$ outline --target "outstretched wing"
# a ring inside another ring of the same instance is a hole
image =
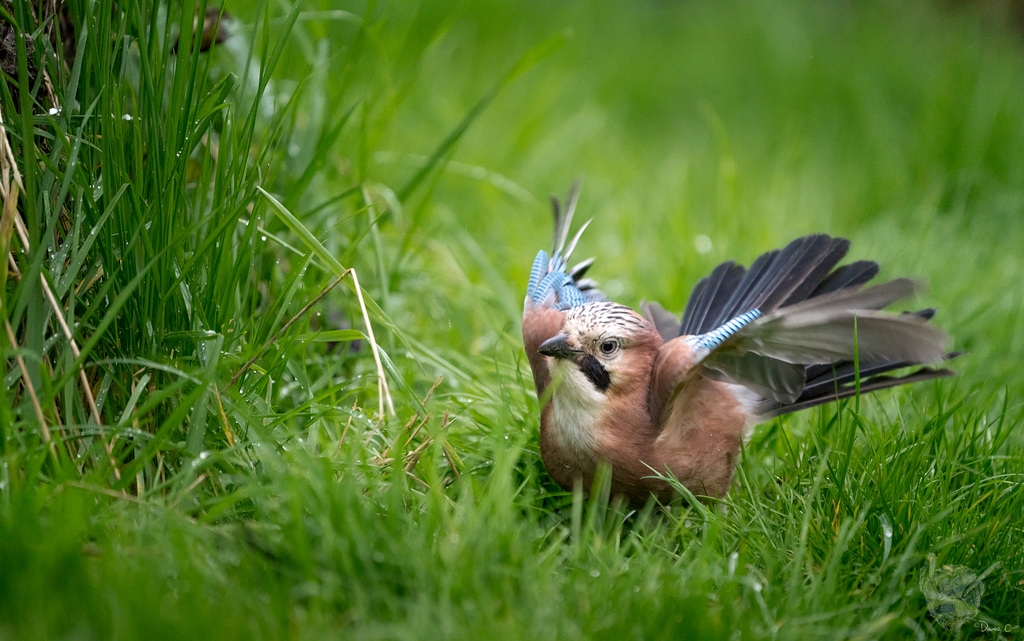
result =
[[[524,343],[534,376],[536,387],[539,395],[551,380],[545,359],[537,350],[540,344],[558,333],[560,329],[564,310],[590,302],[606,300],[604,296],[592,280],[585,278],[586,273],[593,263],[593,257],[569,267],[568,262],[580,238],[590,221],[582,225],[567,245],[579,192],[580,181],[576,180],[572,187],[564,207],[556,198],[552,197],[554,216],[554,239],[551,256],[543,250],[539,251],[531,270],[524,307],[523,320],[523,331]]]
[[[758,411],[764,416],[776,415],[841,398],[855,392],[849,384],[857,375],[852,361],[859,360],[862,392],[952,374],[949,370],[920,370],[902,378],[878,376],[901,367],[941,361],[951,356],[942,348],[948,337],[928,323],[933,310],[909,314],[894,314],[878,311],[915,291],[910,280],[900,279],[869,288],[860,287],[878,272],[877,264],[863,260],[830,271],[848,250],[848,241],[820,235],[799,239],[783,249],[761,255],[748,270],[731,262],[722,264],[697,285],[677,332],[684,337],[667,343],[663,349],[686,355],[685,375],[673,382],[678,387],[696,373],[743,385],[765,399]],[[645,310],[664,336],[673,333],[668,314],[656,304],[648,304]],[[666,401],[677,391],[665,384],[666,397],[653,402]],[[673,368],[671,359],[663,358],[664,368]],[[677,342],[686,341],[689,349],[681,349]]]
[[[948,356],[944,348],[947,338],[944,332],[927,324],[927,318],[914,314],[893,314],[878,310],[914,292],[912,283],[904,278],[866,289],[847,289],[813,298],[766,315],[747,313],[711,332],[692,338],[698,361],[712,375],[745,385],[767,399],[783,404],[795,403],[806,390],[808,368],[816,365],[851,364],[856,358],[868,369],[878,370],[882,365],[907,365],[940,362]]]

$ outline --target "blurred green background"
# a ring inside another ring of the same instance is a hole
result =
[[[41,212],[37,246],[10,259],[29,277],[4,282],[4,312],[18,332],[18,349],[0,343],[7,364],[0,436],[0,639],[360,638],[966,638],[994,625],[1011,638],[1024,626],[1024,470],[1020,363],[1024,358],[1024,38],[1018,5],[1011,2],[676,1],[227,2],[226,39],[207,54],[168,44],[188,28],[193,8],[104,2],[73,4],[73,17],[90,27],[73,60],[50,60],[64,112],[19,117],[9,92],[0,97],[20,168],[40,169],[39,187],[21,198]],[[578,177],[584,179],[578,217],[595,219],[576,254],[599,258],[591,273],[612,298],[634,306],[647,297],[681,313],[692,286],[723,259],[750,260],[801,235],[820,231],[852,239],[851,259],[877,259],[885,277],[908,275],[927,285],[916,305],[939,307],[936,323],[950,333],[959,376],[779,419],[760,427],[743,455],[727,508],[697,506],[633,513],[603,497],[561,492],[544,474],[537,446],[538,407],[522,349],[519,323],[529,266],[551,237],[550,193],[563,198]],[[932,561],[987,573],[980,611],[954,631],[941,624],[922,589]],[[379,378],[365,340],[356,296],[341,285],[304,310],[338,275],[325,256],[357,269],[387,369],[397,414],[378,413]],[[88,357],[73,356],[40,297],[33,269],[50,276]],[[57,446],[43,441],[14,354],[32,363]],[[76,385],[81,371],[100,392],[100,421],[93,421]],[[26,157],[25,138],[42,150]],[[66,214],[70,231],[53,229]]]

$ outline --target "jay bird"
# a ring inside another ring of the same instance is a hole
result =
[[[523,312],[523,342],[541,403],[540,448],[546,471],[563,489],[590,488],[599,464],[611,467],[611,492],[641,506],[652,497],[667,503],[678,496],[664,475],[670,474],[696,496],[723,497],[728,491],[741,446],[755,425],[780,415],[862,393],[955,374],[949,369],[921,368],[899,377],[884,375],[892,370],[942,361],[952,356],[943,349],[948,336],[928,323],[935,310],[896,314],[880,310],[914,292],[913,282],[904,278],[864,287],[879,271],[875,261],[858,261],[835,268],[849,248],[849,241],[820,234],[799,238],[782,249],[762,254],[748,269],[731,261],[720,265],[694,287],[681,321],[654,302],[641,304],[642,313],[608,300],[585,275],[593,258],[568,268],[568,261],[589,220],[566,245],[577,200],[578,182],[562,208],[554,196],[555,238],[551,256],[541,249],[532,267]]]

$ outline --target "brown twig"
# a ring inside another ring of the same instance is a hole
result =
[[[442,451],[456,480],[461,476],[457,468],[456,461],[461,462],[461,461],[454,451],[450,443],[445,440],[442,444]],[[440,430],[443,431],[454,422],[455,417],[451,417],[447,411],[442,420]]]
[[[408,447],[415,437],[420,431],[428,420],[430,419],[431,415],[427,413],[422,419],[416,427],[412,431],[406,441],[403,447],[404,448]]]
[[[444,375],[440,375],[435,381],[432,386],[425,395],[420,404],[425,407],[428,401],[436,389],[437,389],[444,379]]]
[[[450,455],[449,451],[451,447],[449,443],[445,442],[442,448],[442,452],[447,461],[452,472],[456,480],[460,478],[460,474],[453,460],[452,456],[453,452]]]
[[[431,445],[432,441],[431,437],[427,437],[417,448],[405,456],[405,472],[412,472],[423,452]]]

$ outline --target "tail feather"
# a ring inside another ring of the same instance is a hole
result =
[[[837,380],[841,383],[853,381],[857,374],[854,361],[843,361],[833,364],[819,364],[806,366],[806,377],[805,390],[823,385],[833,386]],[[916,364],[906,361],[883,360],[870,362],[859,362],[861,379],[883,373],[912,366]],[[945,353],[943,360],[950,360],[963,354],[961,352]]]
[[[955,371],[945,368],[937,369],[925,367],[903,376],[896,377],[879,374],[906,367],[908,363],[896,363],[886,366],[879,364],[875,369],[875,375],[867,377],[862,369],[860,386],[856,385],[856,374],[852,373],[846,376],[827,379],[806,387],[801,395],[793,403],[785,403],[769,400],[763,401],[756,411],[760,420],[764,420],[774,417],[833,402],[841,399],[908,384],[946,377],[955,376]]]
[[[834,365],[826,364],[811,365],[806,368],[806,382],[804,388],[804,394],[813,394],[817,391],[833,389],[837,383],[846,383],[854,380],[856,376],[856,370],[854,361],[842,361]],[[902,368],[913,366],[913,364],[905,361],[878,361],[869,363],[860,363],[860,374],[862,379]]]

